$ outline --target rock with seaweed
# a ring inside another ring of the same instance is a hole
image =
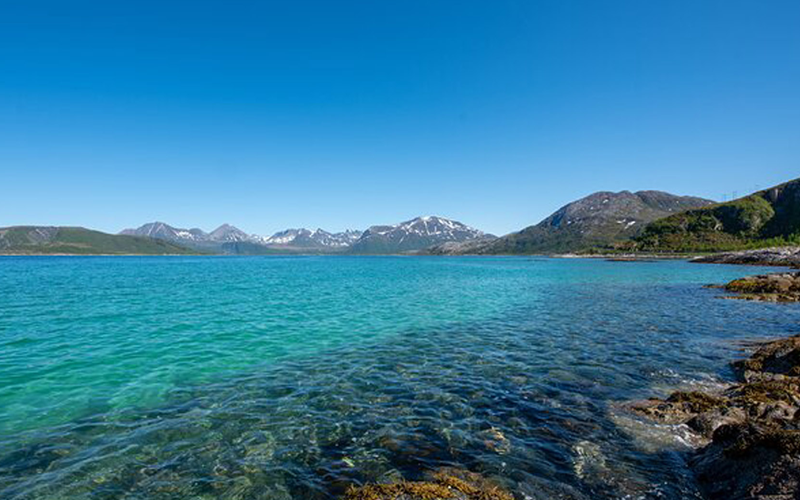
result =
[[[663,424],[684,424],[706,438],[706,445],[696,451],[689,461],[706,496],[713,499],[759,499],[784,500],[800,498],[800,335],[763,344],[749,358],[733,363],[738,382],[715,394],[696,391],[688,392],[677,391],[665,399],[654,399],[634,404],[632,408],[635,413]]]
[[[771,274],[753,276],[737,279],[730,282],[722,287],[725,290],[737,294],[727,297],[737,299],[770,302],[800,302],[800,273],[773,273]]]
[[[746,382],[754,382],[766,379],[780,379],[788,376],[792,377],[800,376],[800,334],[788,338],[772,341],[761,346],[753,355],[746,359],[734,362],[733,367],[738,377]],[[788,381],[794,380],[789,377]]]
[[[418,481],[399,481],[382,484],[378,483],[359,486],[351,486],[344,495],[343,500],[513,500],[513,496],[495,483],[476,473],[453,468],[444,468],[428,474],[424,480]]]

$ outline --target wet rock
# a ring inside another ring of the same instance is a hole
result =
[[[774,273],[743,278],[732,281],[723,287],[727,291],[739,294],[728,298],[773,302],[800,302],[800,273]]]
[[[370,484],[362,486],[351,486],[344,495],[344,500],[513,500],[513,496],[498,485],[479,474],[458,469],[444,468],[432,473],[423,481],[401,481],[385,484]]]
[[[708,497],[716,499],[745,499],[784,500],[795,499],[800,491],[800,431],[784,429],[747,422],[741,424],[721,426],[714,434],[713,442],[699,452],[690,462],[697,475],[698,482]]]
[[[653,400],[631,406],[635,413],[662,423],[685,423],[697,433],[710,438],[710,442],[696,451],[690,461],[700,486],[709,499],[743,499],[784,500],[800,498],[800,375],[800,335],[763,344],[749,359],[736,362],[734,366],[742,382],[732,385],[719,394],[707,394],[700,392],[676,392],[665,400]]]
[[[664,424],[682,424],[691,422],[701,414],[711,414],[710,410],[721,408],[726,402],[725,398],[714,396],[697,391],[677,391],[664,400],[655,398],[632,405],[633,411]]]
[[[747,418],[747,414],[744,409],[736,407],[723,407],[718,408],[698,414],[686,422],[687,426],[694,431],[703,436],[708,437],[712,436],[715,430],[724,425],[731,425],[744,422]]]
[[[765,343],[748,359],[734,362],[733,367],[740,379],[749,382],[776,377],[767,377],[771,375],[777,375],[800,376],[800,335]]]

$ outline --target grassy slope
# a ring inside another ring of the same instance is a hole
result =
[[[606,245],[610,242],[620,238],[620,234],[609,231],[604,232],[602,227],[591,235],[582,234],[579,229],[574,229],[567,227],[558,229],[536,226],[530,226],[517,233],[510,234],[486,246],[485,253],[492,254],[516,254],[563,253],[584,250],[596,246]]]
[[[40,239],[30,233],[38,228],[28,226],[6,228],[2,237],[3,243],[0,247],[0,253],[11,254],[127,254],[156,255],[179,254],[197,254],[198,252],[168,242],[142,237],[122,235],[113,235],[83,228],[67,227],[49,228],[42,233],[48,233]]]
[[[700,198],[692,197],[680,197],[666,193],[654,191],[641,191],[634,193],[614,193],[598,192],[564,206],[540,223],[500,238],[480,249],[478,253],[495,254],[544,254],[588,251],[596,247],[606,248],[628,240],[640,233],[645,224],[680,210],[702,206],[712,202]],[[620,219],[628,221],[635,221],[633,225],[618,223]],[[594,206],[604,206],[603,210],[595,211]],[[604,200],[613,199],[611,205],[606,205]],[[572,218],[576,219],[576,223],[564,221]],[[587,210],[586,205],[591,205],[591,209]]]
[[[723,251],[765,247],[789,244],[800,244],[800,179],[798,179],[733,201],[686,211],[653,222],[627,247],[632,250],[654,252],[700,252]]]

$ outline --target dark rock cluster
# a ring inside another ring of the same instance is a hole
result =
[[[774,266],[800,267],[800,247],[793,246],[780,247],[731,252],[726,252],[694,258],[691,262],[702,263],[709,263]]]
[[[800,335],[763,344],[750,358],[733,363],[739,382],[716,394],[701,392],[675,392],[665,400],[653,399],[633,405],[634,412],[661,423],[672,424],[685,424],[708,440],[708,444],[698,450],[689,461],[696,475],[698,482],[709,499],[740,499],[784,500],[800,498],[800,388]]]

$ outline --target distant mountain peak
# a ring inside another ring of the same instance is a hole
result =
[[[225,242],[235,242],[248,241],[254,238],[236,227],[226,223],[224,223],[210,233],[209,234],[210,239],[214,241]]]
[[[278,232],[269,237],[260,239],[262,244],[272,246],[290,246],[299,249],[323,249],[327,248],[334,249],[342,249],[348,247],[361,236],[361,231],[348,230],[337,233],[332,233],[320,228],[314,230],[310,230],[305,228],[293,228]]]
[[[398,253],[418,251],[431,246],[449,242],[462,242],[486,237],[483,232],[459,222],[443,217],[432,215],[418,217],[392,225],[381,225],[373,226],[366,230],[354,244],[351,250],[356,253]]]
[[[168,241],[177,242],[191,242],[204,241],[208,239],[208,235],[203,231],[197,228],[187,229],[177,228],[163,222],[155,221],[156,222],[147,223],[135,229],[125,229],[119,233],[125,235],[141,236]]]

